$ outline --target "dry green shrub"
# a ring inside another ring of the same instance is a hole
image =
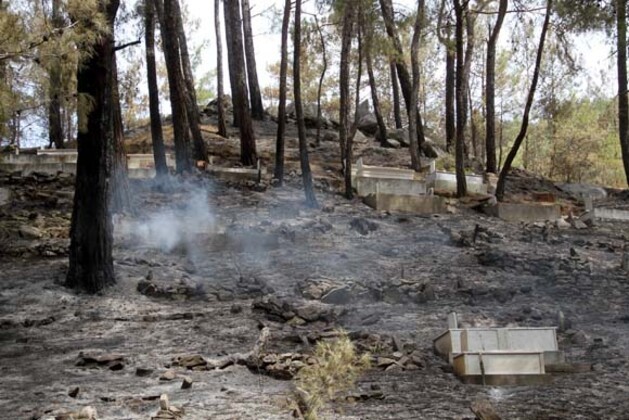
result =
[[[370,358],[369,354],[357,355],[355,347],[349,338],[346,332],[340,332],[336,340],[329,342],[319,342],[316,347],[314,355],[315,363],[303,367],[299,372],[296,378],[297,396],[303,413],[306,419],[313,420],[318,419],[318,412],[326,402],[330,401],[339,393],[352,389],[361,373],[370,366]]]

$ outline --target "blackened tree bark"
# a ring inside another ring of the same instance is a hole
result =
[[[404,55],[402,46],[394,20],[392,0],[379,0],[387,34],[393,45],[396,58],[395,62],[398,77],[406,106],[407,114],[410,112],[410,107],[412,87],[411,75],[401,59]],[[421,114],[418,110],[416,113],[417,119],[417,145],[420,151],[425,139]]]
[[[627,74],[627,18],[626,14],[627,0],[616,0],[616,7],[617,41],[617,61],[618,87],[619,91],[618,96],[619,141],[620,139],[622,158],[628,185],[629,183],[629,106]]]
[[[176,160],[176,170],[178,174],[192,170],[188,128],[189,126],[186,109],[185,89],[178,46],[176,16],[173,7],[172,0],[154,0],[154,4],[160,24],[160,30],[168,77],[173,126]]]
[[[234,112],[238,112],[238,125],[240,132],[240,137],[241,163],[247,166],[256,164],[257,159],[256,150],[255,135],[253,129],[247,93],[247,87],[245,71],[245,61],[241,28],[240,5],[239,0],[225,0],[225,16],[230,20],[226,22],[226,26],[231,26],[231,42],[228,46],[228,55],[232,56],[235,87],[233,94]]]
[[[284,138],[285,134],[286,118],[287,79],[288,55],[288,31],[290,22],[291,0],[285,0],[283,20],[282,22],[281,45],[280,77],[279,92],[278,119],[278,127],[277,132],[274,177],[278,180],[280,185],[283,185],[284,167],[284,155],[285,145]]]
[[[358,129],[360,101],[360,92],[362,75],[363,47],[361,31],[361,23],[364,19],[363,18],[362,12],[359,8],[354,26],[356,28],[357,48],[358,55],[357,60],[357,72],[355,90],[354,121],[351,127],[350,134],[346,142],[346,148],[345,159],[346,159],[344,176],[345,180],[346,196],[349,200],[353,198],[353,191],[351,178],[353,155],[353,142]],[[349,3],[350,6],[354,8],[354,4]]]
[[[228,72],[232,97],[232,105],[233,119],[232,123],[233,127],[239,127],[239,111],[240,111],[236,105],[236,100],[234,97],[234,93],[237,89],[235,62],[234,58],[230,52],[233,44],[234,28],[241,29],[241,24],[239,19],[234,22],[235,19],[231,16],[232,10],[230,3],[238,0],[223,0],[225,25],[226,44],[228,52]],[[238,26],[233,27],[234,23]],[[243,48],[242,45],[238,48]]]
[[[217,101],[218,123],[218,134],[223,137],[227,137],[227,128],[224,104],[224,77],[223,73],[222,40],[220,17],[220,0],[214,0],[214,7],[215,31],[216,37],[217,59]]]
[[[53,145],[58,149],[64,148],[64,134],[61,110],[62,88],[62,79],[60,57],[55,57],[49,69],[49,87],[48,92],[49,98],[48,111],[49,133],[49,148]],[[61,0],[52,0],[51,23],[54,28],[62,28],[64,25],[64,20],[61,11]]]
[[[115,279],[112,255],[113,231],[109,203],[108,178],[108,160],[111,156],[113,141],[113,117],[112,62],[114,54],[113,24],[119,4],[119,0],[100,0],[98,4],[100,10],[106,14],[109,32],[104,33],[92,47],[93,52],[79,67],[77,74],[77,90],[81,104],[78,108],[79,112],[78,154],[76,183],[70,235],[69,267],[66,279],[66,286],[92,293],[96,293],[106,287],[115,284]]]
[[[156,177],[160,178],[168,175],[168,170],[164,145],[162,124],[159,105],[159,94],[156,71],[155,44],[155,14],[153,0],[145,0],[144,4],[145,22],[145,46],[149,100],[150,119],[153,153],[156,173]]]
[[[320,139],[322,118],[321,99],[322,93],[323,83],[327,70],[328,66],[327,53],[325,44],[325,40],[322,29],[319,23],[317,15],[314,16],[314,17],[321,45],[322,51],[322,55],[323,65],[321,73],[318,84],[317,97],[317,118],[316,145],[319,146],[320,144]]]
[[[372,101],[378,127],[378,131],[376,134],[376,138],[383,147],[386,143],[387,135],[386,125],[383,118],[378,94],[376,81],[373,68],[372,50],[373,46],[373,29],[368,25],[363,22],[363,30],[366,35],[366,44],[364,52],[365,56],[365,60],[369,81]]]
[[[306,201],[306,205],[310,207],[316,207],[318,206],[314,191],[311,171],[309,161],[307,140],[305,123],[301,98],[301,75],[300,66],[301,44],[301,0],[296,0],[295,11],[294,36],[293,77],[295,111],[297,119],[299,142],[300,161]]]
[[[528,94],[520,130],[509,153],[501,170],[496,190],[496,198],[501,202],[504,198],[506,179],[511,168],[512,164],[523,141],[525,139],[528,127],[530,110],[532,106],[539,78],[546,36],[548,30],[552,8],[552,0],[547,0],[545,19],[543,25],[536,57],[535,67],[531,84]]]
[[[180,60],[184,78],[186,113],[188,118],[189,128],[192,135],[194,158],[197,161],[207,161],[207,150],[200,127],[200,115],[197,100],[194,79],[187,44],[186,34],[183,25],[183,20],[180,6],[178,0],[170,0],[176,17],[176,26]]]
[[[341,51],[339,77],[340,107],[339,123],[339,139],[342,150],[342,156],[343,172],[345,180],[345,194],[348,199],[352,199],[351,170],[347,165],[349,158],[346,156],[347,150],[346,144],[350,141],[349,130],[349,112],[350,102],[349,81],[350,75],[349,66],[352,34],[354,19],[354,6],[347,1],[344,7],[341,46]],[[348,174],[351,180],[347,183]]]
[[[401,115],[400,94],[399,89],[399,85],[396,67],[395,61],[390,61],[389,65],[390,67],[390,75],[392,91],[393,103],[393,107],[395,126],[397,130],[403,127]]]
[[[128,179],[127,160],[126,152],[124,142],[124,129],[123,125],[118,82],[117,62],[115,52],[112,59],[112,68],[111,72],[112,82],[112,97],[113,119],[113,155],[111,160],[110,177],[110,208],[113,213],[120,213],[132,210]]]
[[[261,120],[264,118],[264,111],[258,79],[255,55],[252,26],[251,21],[251,14],[249,0],[242,0],[242,24],[243,30],[247,72],[249,92],[251,104],[251,115],[254,119]]]
[[[487,46],[486,73],[485,99],[486,103],[486,138],[485,142],[486,152],[486,172],[497,173],[496,148],[496,131],[495,122],[496,118],[495,111],[495,78],[496,56],[496,48],[498,39],[508,6],[508,0],[500,0],[498,14],[495,25],[491,30]]]
[[[464,37],[464,10],[467,8],[468,0],[454,0],[454,4],[456,23],[455,35],[456,45],[456,134],[455,157],[455,162],[457,186],[457,197],[464,197],[467,193],[467,188],[464,167],[465,120],[464,91],[465,87],[464,66],[464,50],[463,46],[464,42],[463,35]]]
[[[414,171],[419,171],[421,166],[419,151],[416,143],[417,137],[418,106],[418,95],[420,74],[419,57],[419,46],[424,16],[424,0],[418,0],[417,13],[414,27],[411,50],[412,72],[412,88],[410,105],[410,109],[408,117],[409,121],[409,138],[411,157],[411,166]]]

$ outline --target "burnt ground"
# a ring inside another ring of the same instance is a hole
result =
[[[98,296],[80,295],[62,286],[67,264],[67,238],[72,186],[72,178],[0,175],[0,187],[10,187],[16,200],[0,209],[0,419],[47,418],[92,405],[102,419],[148,419],[158,411],[158,395],[167,393],[172,404],[185,408],[185,419],[292,418],[292,363],[252,366],[214,362],[226,356],[251,350],[263,326],[271,329],[271,339],[265,353],[295,359],[312,352],[315,342],[334,336],[334,329],[348,330],[358,349],[374,355],[374,366],[360,378],[356,388],[327,405],[321,417],[344,419],[473,419],[469,406],[475,399],[488,399],[505,419],[629,419],[629,280],[620,266],[629,230],[626,224],[601,223],[587,229],[505,223],[457,205],[450,214],[427,217],[378,213],[356,200],[349,202],[339,195],[340,177],[334,162],[338,146],[327,142],[313,153],[319,209],[304,208],[296,161],[296,141],[289,141],[288,185],[282,188],[220,182],[200,176],[179,179],[170,186],[157,186],[151,181],[131,182],[137,213],[116,218],[115,266],[118,283]],[[554,375],[552,385],[493,387],[461,384],[446,363],[432,353],[432,339],[445,329],[447,313],[455,310],[465,325],[559,326],[559,311],[565,316],[559,334],[560,346],[576,371]],[[366,142],[357,147],[368,163],[402,165],[408,151],[383,149]],[[235,140],[214,140],[209,145],[224,161],[235,161],[238,145]],[[273,123],[258,129],[269,136],[260,142],[261,155],[270,163]],[[512,185],[548,187],[553,184],[520,179]],[[191,389],[181,389],[183,375],[193,380]],[[175,373],[175,380],[159,380],[168,369]],[[327,298],[320,298],[330,289],[344,292]],[[78,387],[78,396],[67,395]],[[400,359],[393,365],[385,358]]]

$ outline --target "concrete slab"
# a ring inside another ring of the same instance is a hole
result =
[[[472,352],[462,353],[454,356],[453,361],[454,373],[461,377],[466,376],[498,375],[545,375],[545,370],[544,357],[543,352],[505,351],[497,352]]]
[[[148,168],[155,168],[154,158],[153,154],[128,154],[127,157],[127,166],[129,169]],[[176,165],[174,155],[170,154],[166,154],[166,162],[168,167],[174,169]]]
[[[498,203],[492,206],[488,206],[484,208],[485,213],[495,217],[498,217],[504,220],[512,222],[526,222],[524,223],[543,221],[553,221],[559,219],[561,216],[560,206],[557,204],[533,203]]]
[[[261,179],[262,175],[266,173],[266,170],[262,169],[238,168],[220,167],[209,165],[206,167],[206,171],[218,178],[231,181],[243,181],[250,180],[258,182]]]
[[[56,175],[59,173],[65,173],[76,174],[76,163],[4,163],[0,163],[0,170],[11,172],[20,172],[22,176],[26,176],[36,172],[51,175]]]
[[[446,201],[443,197],[424,195],[403,195],[380,193],[370,194],[363,198],[363,202],[376,210],[417,214],[432,214],[445,213],[447,209]]]
[[[419,173],[409,169],[363,165],[361,157],[352,168],[352,184],[353,188],[357,189],[357,181],[358,177],[383,179],[392,180],[410,180],[425,181],[424,172],[434,172],[435,165],[435,161],[429,161],[424,163],[421,168],[421,172]]]
[[[382,193],[400,195],[425,195],[427,191],[425,180],[415,179],[401,179],[361,176],[357,176],[355,179],[355,188],[359,197],[364,197],[371,194]]]
[[[436,171],[429,174],[426,179],[428,187],[432,187],[435,191],[452,192],[456,192],[457,190],[456,173]],[[488,188],[482,176],[472,175],[466,175],[467,190],[471,193],[482,194],[487,194]]]
[[[595,219],[603,220],[624,221],[629,221],[629,210],[609,208],[604,208],[594,208],[593,213]]]

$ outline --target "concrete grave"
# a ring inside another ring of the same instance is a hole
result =
[[[594,218],[601,220],[624,221],[629,221],[629,210],[612,208],[607,208],[599,207],[593,209]]]
[[[445,213],[447,210],[446,201],[443,197],[428,195],[402,195],[382,193],[379,192],[374,194],[370,194],[363,198],[363,202],[369,206],[379,211],[386,211],[419,214],[432,214]]]
[[[518,385],[550,382],[551,377],[545,375],[544,354],[540,352],[512,351],[507,352],[467,352],[456,355],[453,359],[453,366],[455,374],[465,383],[477,383],[491,385]]]
[[[540,203],[498,203],[484,208],[485,213],[511,222],[526,222],[553,221],[561,218],[561,209],[558,204]]]
[[[423,175],[412,170],[396,168],[372,166],[368,166],[363,164],[360,158],[352,170],[352,185],[356,190],[359,197],[365,197],[370,194],[374,194],[378,192],[383,193],[401,195],[421,195],[426,194],[427,190],[426,182]],[[422,168],[427,171],[434,170],[434,160]]]
[[[457,187],[456,174],[448,172],[434,171],[428,175],[427,179],[426,179],[428,186],[434,188],[435,191],[452,192],[457,192]],[[487,194],[488,189],[482,176],[472,175],[467,175],[466,177],[467,189],[469,193],[483,194]]]
[[[240,168],[220,167],[211,165],[207,165],[206,171],[220,179],[231,181],[245,181],[249,180],[259,182],[264,174],[266,174],[266,170],[258,166],[258,169],[246,168]]]

